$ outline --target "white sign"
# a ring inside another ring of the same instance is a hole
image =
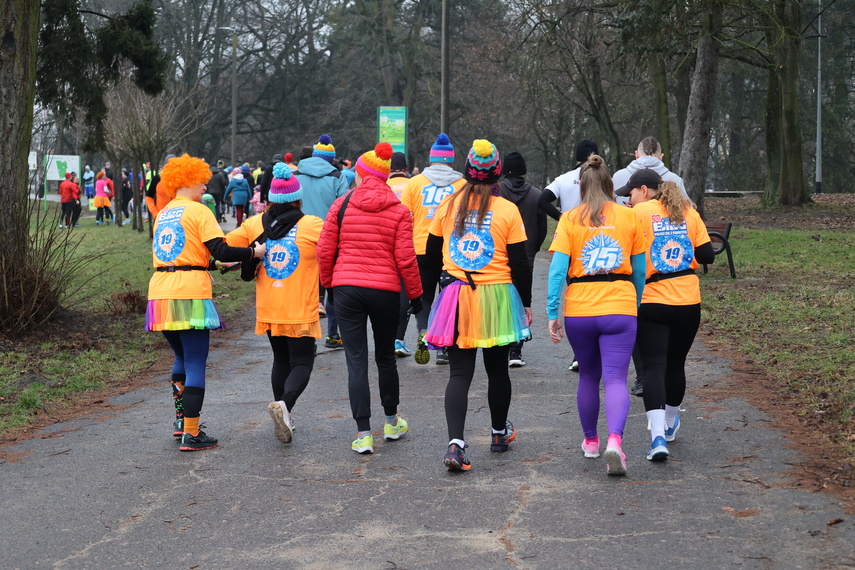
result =
[[[66,172],[74,172],[80,175],[82,174],[80,164],[81,163],[80,156],[72,155],[45,155],[46,173],[46,180],[55,181],[60,181],[65,180],[65,176]]]
[[[35,151],[31,151],[28,156],[28,160],[29,170],[36,170],[37,168],[37,154]]]

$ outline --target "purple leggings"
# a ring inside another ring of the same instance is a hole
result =
[[[600,379],[603,379],[605,390],[605,410],[609,434],[614,433],[622,436],[630,407],[630,400],[626,384],[629,364],[636,338],[637,320],[635,316],[623,315],[606,315],[589,317],[565,317],[565,331],[579,363],[579,383],[577,393],[577,406],[585,438],[597,437],[597,423],[600,406]]]

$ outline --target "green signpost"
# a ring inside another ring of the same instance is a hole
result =
[[[390,144],[395,152],[407,153],[407,107],[396,107],[380,106],[378,109],[378,142],[386,142]]]

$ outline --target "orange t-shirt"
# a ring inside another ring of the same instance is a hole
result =
[[[517,207],[505,198],[491,197],[489,209],[481,225],[477,225],[477,201],[473,200],[469,203],[476,208],[468,211],[467,222],[462,236],[457,236],[454,231],[456,207],[451,212],[447,206],[449,198],[445,199],[436,210],[429,233],[444,238],[443,249],[443,269],[460,280],[467,282],[466,271],[470,272],[476,285],[512,283],[510,268],[508,264],[507,245],[526,241],[527,237],[522,218]]]
[[[603,224],[599,226],[589,226],[578,219],[583,207],[578,207],[563,214],[560,219],[549,251],[566,253],[571,259],[568,275],[574,277],[611,273],[632,275],[630,256],[645,252],[646,246],[641,225],[631,209],[608,201],[603,208]],[[564,316],[571,317],[613,315],[626,315],[637,316],[637,299],[635,287],[631,281],[614,281],[610,282],[584,282],[571,284],[565,291]]]
[[[665,208],[658,200],[649,200],[632,208],[642,226],[648,248],[646,277],[650,278],[654,273],[670,273],[690,269],[696,269],[699,265],[694,257],[694,248],[711,241],[701,217],[694,208],[688,207],[684,213],[686,219],[681,226],[672,225]],[[701,302],[699,280],[698,276],[687,275],[663,280],[645,285],[641,303],[658,303],[672,305],[693,305]]]
[[[401,195],[401,202],[413,213],[413,238],[416,255],[425,255],[427,238],[432,221],[437,211],[437,207],[444,198],[464,186],[466,182],[464,178],[459,179],[450,186],[438,187],[424,175],[420,174],[409,179],[409,182]]]
[[[402,194],[405,189],[409,183],[410,179],[405,176],[395,176],[397,177],[387,179],[387,184],[399,200],[402,198]]]
[[[315,216],[304,215],[283,239],[266,241],[267,251],[260,265],[256,278],[256,320],[260,323],[293,324],[313,323],[319,319],[318,301],[319,295],[319,272],[316,254],[317,244],[324,221]],[[244,221],[243,225],[226,235],[228,245],[239,247],[249,247],[263,232],[262,215],[256,215]]]
[[[154,268],[166,266],[209,266],[210,252],[204,244],[208,240],[225,237],[210,208],[183,196],[178,196],[159,212],[154,224],[154,234],[152,246]],[[156,271],[150,280],[148,298],[152,300],[161,299],[212,299],[212,279],[208,271],[196,270],[188,271],[162,272]]]

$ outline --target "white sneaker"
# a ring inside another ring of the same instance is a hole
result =
[[[291,418],[291,414],[288,410],[284,401],[275,401],[268,404],[268,412],[274,423],[274,435],[283,443],[290,443],[293,438],[293,424]]]
[[[579,369],[578,361],[576,360],[574,360],[569,367],[568,370],[573,371],[578,371]]]

